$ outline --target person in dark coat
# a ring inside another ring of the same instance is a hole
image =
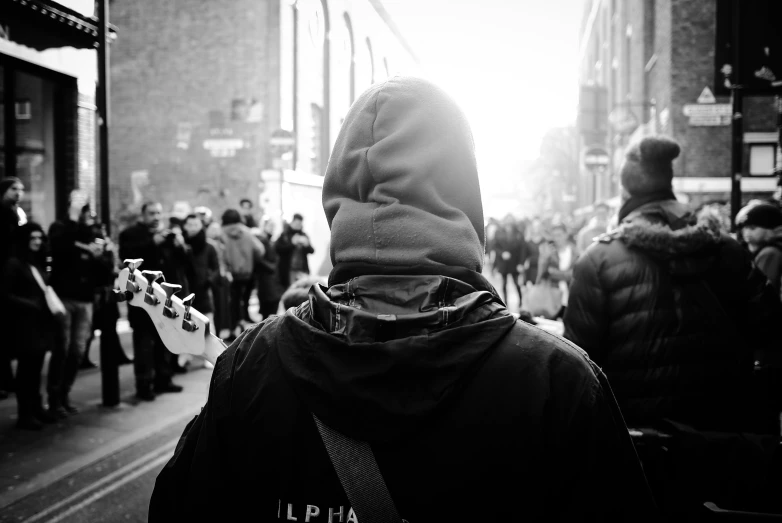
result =
[[[61,417],[79,412],[70,400],[70,392],[75,382],[81,362],[88,349],[93,327],[93,306],[96,290],[101,283],[98,278],[105,275],[107,262],[112,263],[105,256],[106,241],[97,242],[92,228],[81,219],[84,207],[87,203],[87,194],[80,190],[75,190],[70,193],[68,215],[52,224],[49,230],[52,260],[51,284],[64,304],[66,311],[49,364],[47,379],[50,411],[56,416]]]
[[[751,257],[736,241],[721,232],[717,221],[706,218],[699,221],[676,199],[672,191],[673,161],[681,151],[677,143],[665,137],[648,137],[628,149],[620,174],[625,198],[618,215],[619,227],[593,243],[576,263],[564,322],[566,338],[582,347],[607,374],[629,427],[664,429],[674,428],[685,435],[689,429],[701,434],[751,432],[779,435],[779,412],[768,390],[760,389],[754,366],[767,364],[780,353],[778,322],[782,315],[782,306],[764,277],[753,265]],[[731,453],[743,445],[714,456],[714,463],[723,463],[726,477],[736,475],[725,462],[732,463]],[[691,510],[699,510],[703,502],[719,499],[693,499]],[[669,475],[658,479],[670,493]],[[661,505],[685,510],[686,506],[670,505],[666,502]],[[692,450],[693,456],[706,450]]]
[[[298,279],[311,274],[308,262],[308,255],[314,253],[314,249],[307,234],[303,230],[303,216],[297,213],[293,217],[291,223],[283,225],[283,231],[274,244],[279,256],[278,266],[280,283],[285,290]]]
[[[766,276],[777,293],[782,299],[782,210],[778,205],[769,203],[761,203],[747,210],[740,222],[737,218],[737,224],[741,229],[742,235],[754,257],[755,264]]]
[[[15,236],[19,223],[18,207],[24,193],[24,186],[21,180],[15,177],[6,177],[0,180],[0,271],[2,271],[12,254],[12,248],[15,243]],[[0,400],[8,397],[10,391],[14,389],[14,379],[11,365],[12,353],[11,343],[6,343],[4,348],[0,350]],[[12,324],[8,322],[9,312],[5,310],[4,300],[0,300],[0,327],[3,327],[3,331],[7,331]]]
[[[322,203],[331,229],[331,287],[312,286],[308,301],[249,329],[218,358],[205,408],[186,428],[175,454],[158,476],[150,504],[149,522],[195,519],[282,521],[361,521],[339,481],[317,429],[313,413],[329,428],[369,444],[400,516],[409,521],[654,521],[656,511],[625,425],[601,371],[575,346],[515,319],[481,273],[483,262],[484,222],[472,136],[465,116],[444,92],[425,80],[398,76],[376,85],[360,96],[348,112],[325,175]]]
[[[257,285],[260,310],[263,319],[277,313],[283,290],[280,283],[279,276],[279,257],[275,248],[272,242],[272,235],[274,231],[274,223],[269,217],[264,216],[262,220],[262,228],[260,232],[259,239],[264,247],[264,255],[257,265],[257,277],[258,281]]]
[[[53,423],[57,419],[44,409],[41,392],[41,376],[46,352],[52,349],[57,323],[48,306],[44,291],[36,276],[46,286],[47,280],[44,246],[45,236],[42,227],[34,222],[29,222],[16,229],[15,254],[7,261],[2,274],[2,297],[13,328],[6,331],[5,336],[11,340],[10,346],[16,348],[17,369],[16,378],[16,393],[18,408],[17,428],[40,431],[43,423]]]
[[[519,281],[519,269],[525,249],[523,238],[515,223],[513,216],[509,215],[503,220],[502,227],[498,229],[495,235],[492,247],[495,255],[494,260],[494,268],[500,275],[502,279],[501,292],[506,304],[508,303],[508,295],[507,291],[508,279],[517,292],[520,306],[522,299],[522,293]]]
[[[182,236],[161,227],[162,206],[156,202],[148,202],[142,205],[140,222],[120,232],[119,241],[120,255],[121,260],[140,258],[144,260],[141,270],[154,270],[163,271],[167,281],[178,278],[171,283],[184,284],[178,269],[186,266],[189,249]],[[128,318],[133,331],[134,357],[134,370],[136,381],[136,397],[143,401],[153,401],[157,393],[182,392],[182,387],[172,382],[172,376],[174,371],[173,358],[163,344],[152,321],[145,310],[135,307],[129,307]]]
[[[217,250],[212,240],[207,238],[203,222],[200,217],[195,214],[190,214],[185,219],[184,224],[185,242],[190,246],[191,254],[187,268],[187,278],[190,292],[196,294],[192,306],[208,317],[213,324],[215,305],[214,306],[213,288],[220,273],[220,269]]]

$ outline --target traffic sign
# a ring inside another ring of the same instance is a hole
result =
[[[716,99],[709,87],[705,87],[698,98],[697,101],[698,104],[716,104]]]
[[[590,169],[605,167],[609,165],[610,159],[608,152],[604,149],[600,147],[591,147],[585,151],[584,158],[584,163],[587,168]]]

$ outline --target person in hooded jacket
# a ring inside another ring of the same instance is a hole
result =
[[[748,209],[740,222],[737,218],[737,224],[741,229],[743,238],[754,256],[755,264],[766,276],[777,293],[782,299],[782,209],[777,205],[769,203],[761,203]]]
[[[157,478],[149,510],[149,522],[196,519],[334,522],[368,521],[352,507],[321,440],[313,415],[331,428],[370,445],[399,516],[410,522],[467,521],[653,521],[656,511],[623,420],[602,372],[575,346],[515,319],[481,273],[484,256],[484,222],[472,135],[464,115],[442,90],[422,79],[395,76],[363,92],[348,113],[334,147],[324,180],[323,205],[331,230],[329,287],[312,286],[307,302],[248,330],[218,358],[205,407],[187,426],[174,455]]]
[[[768,360],[779,352],[779,337],[773,330],[782,314],[782,306],[746,251],[735,240],[720,231],[719,222],[706,216],[699,220],[672,194],[673,161],[681,152],[678,143],[666,137],[648,137],[628,148],[620,173],[624,200],[618,215],[619,227],[593,243],[575,264],[565,317],[565,337],[582,347],[607,374],[629,427],[661,429],[684,439],[707,433],[727,434],[748,432],[779,435],[779,418],[768,389],[759,391],[754,361]],[[701,493],[708,492],[706,474],[671,489],[673,477],[666,472],[661,481],[669,493],[702,487]],[[697,510],[705,499],[676,499],[677,494],[662,504],[667,512]],[[718,452],[695,468],[725,464],[728,454],[744,447],[740,444]],[[731,478],[742,476],[726,466],[710,477]],[[702,446],[684,456],[707,456]]]

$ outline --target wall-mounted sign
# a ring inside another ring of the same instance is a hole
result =
[[[683,107],[683,114],[689,117],[689,126],[726,126],[731,124],[732,109],[730,104],[722,104],[710,103],[700,104],[688,104]]]

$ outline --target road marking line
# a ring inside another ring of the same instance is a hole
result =
[[[162,457],[167,460],[171,457],[167,453],[174,448],[178,442],[177,438],[127,464],[111,473],[90,484],[69,496],[41,511],[24,521],[24,523],[32,523],[41,519],[68,504],[105,484],[113,481],[118,477],[129,472],[133,469],[154,458],[161,454],[166,454]]]
[[[79,511],[129,482],[134,480],[159,466],[164,465],[170,458],[164,455],[136,470],[122,479],[97,492],[85,500],[73,506],[64,512],[46,522],[47,523],[56,523]]]

